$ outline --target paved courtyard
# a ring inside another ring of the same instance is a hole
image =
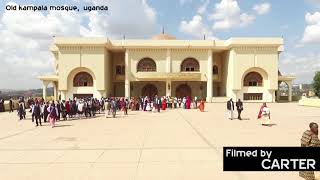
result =
[[[32,124],[28,112],[28,120],[18,121],[17,113],[0,113],[0,180],[23,180],[27,179],[34,180],[85,180],[168,180],[193,180],[197,179],[202,180],[224,179],[231,180],[282,179],[299,180],[298,172],[223,172],[222,153],[222,146],[299,146],[301,133],[308,128],[309,122],[314,121],[320,124],[320,108],[304,107],[299,106],[295,103],[283,104],[270,104],[272,121],[277,125],[270,127],[262,127],[256,119],[257,114],[260,104],[245,104],[243,115],[246,120],[227,120],[226,115],[225,104],[206,104],[206,112],[201,113],[197,110],[174,109],[159,113],[139,112],[131,112],[125,117],[109,118],[105,119],[103,115],[90,119],[71,120],[58,122],[58,127],[52,129],[46,124],[42,127],[36,127]]]

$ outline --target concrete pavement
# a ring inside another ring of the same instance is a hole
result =
[[[189,110],[179,109],[169,110],[159,113],[130,111],[128,116],[121,115],[114,119],[110,118],[105,119],[103,115],[90,119],[79,119],[58,122],[57,127],[52,129],[47,125],[40,127],[36,127],[31,122],[29,113],[28,120],[18,121],[17,113],[0,113],[0,179],[9,180],[32,180],[44,179],[61,180],[98,180],[103,179],[122,180],[163,180],[226,179],[230,180],[273,179],[300,179],[297,172],[222,172],[222,146],[299,146],[302,132],[308,128],[308,124],[312,121],[320,123],[320,108],[305,107],[299,106],[295,103],[281,104],[270,104],[272,122],[277,125],[270,127],[262,127],[256,119],[260,104],[244,104],[243,121],[235,120],[231,121],[226,118],[226,104],[215,103],[217,104],[206,104],[206,112],[202,113],[198,110]]]

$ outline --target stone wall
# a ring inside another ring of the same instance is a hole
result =
[[[302,97],[301,101],[300,99],[299,101],[299,105],[306,106],[316,107],[320,107],[320,99],[316,98],[310,98]]]

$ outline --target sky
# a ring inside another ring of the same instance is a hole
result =
[[[315,72],[320,69],[320,0],[292,0],[288,1],[270,0],[138,0],[12,0],[1,0],[0,6],[0,89],[28,89],[41,88],[42,84],[37,76],[54,73],[53,62],[53,56],[49,49],[53,42],[52,36],[80,37],[92,37],[103,36],[113,39],[120,39],[125,35],[127,39],[135,39],[140,38],[147,39],[161,32],[163,26],[166,32],[180,39],[202,39],[204,34],[209,39],[227,39],[231,37],[284,37],[284,52],[280,53],[279,68],[283,75],[296,75],[295,83],[311,83]],[[77,12],[55,11],[18,11],[6,10],[6,5],[76,5],[80,8],[87,5],[108,5],[109,11],[81,11]]]

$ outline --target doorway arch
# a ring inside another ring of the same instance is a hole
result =
[[[176,91],[176,97],[181,98],[189,96],[191,99],[191,94],[192,92],[190,86],[187,84],[179,84],[181,85],[177,86]]]
[[[142,88],[141,95],[144,96],[149,96],[147,97],[151,98],[158,94],[158,90],[156,86],[152,84],[147,84]]]

